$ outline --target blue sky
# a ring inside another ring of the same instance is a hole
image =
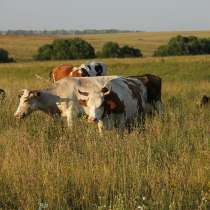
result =
[[[53,30],[54,29],[100,29],[111,28],[127,30],[162,31],[187,30],[205,30],[210,29],[210,0],[0,0],[0,30],[15,29]]]

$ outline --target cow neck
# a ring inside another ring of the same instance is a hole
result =
[[[60,112],[56,104],[59,100],[59,96],[58,96],[54,93],[54,89],[44,89],[39,91],[41,92],[41,93],[39,101],[39,109],[46,113],[50,115],[60,114]]]

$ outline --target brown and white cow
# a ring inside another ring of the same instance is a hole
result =
[[[55,82],[63,78],[68,77],[84,77],[101,76],[105,76],[107,67],[106,66],[104,63],[92,61],[92,62],[85,64],[80,65],[82,66],[77,67],[73,67],[73,65],[69,64],[63,64],[56,67],[50,73],[50,78]]]
[[[25,118],[27,116],[31,113],[38,110],[42,111],[52,116],[60,115],[66,117],[67,117],[68,126],[72,127],[74,119],[80,114],[84,113],[84,109],[79,103],[77,98],[77,94],[78,89],[85,88],[92,89],[96,89],[100,87],[103,87],[106,82],[118,76],[103,76],[101,77],[69,77],[62,79],[58,81],[51,87],[47,89],[33,90],[29,90],[27,89],[23,90],[19,100],[19,104],[14,116],[19,119]],[[62,114],[59,109],[59,105],[62,109]]]

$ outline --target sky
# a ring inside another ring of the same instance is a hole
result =
[[[206,30],[210,29],[210,0],[0,0],[0,30],[6,30],[10,29],[14,30],[18,29],[33,30],[45,30],[64,29],[69,30],[98,29],[108,29],[112,28],[116,29],[127,30],[158,31],[201,30]]]

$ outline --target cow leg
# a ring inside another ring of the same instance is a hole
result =
[[[137,120],[137,127],[139,127],[139,131],[140,133],[144,131],[145,131],[145,113],[143,112],[141,113],[139,113]]]
[[[78,111],[75,106],[76,105],[74,105],[71,103],[69,103],[68,106],[69,106],[67,111],[66,114],[67,120],[67,124],[70,129],[73,129],[73,124],[74,126],[73,122],[76,118],[78,113]]]
[[[102,120],[100,120],[97,125],[98,125],[98,128],[100,136],[103,136],[104,124]]]
[[[120,137],[123,137],[123,135],[125,127],[126,120],[125,119],[125,115],[123,114],[116,114],[116,122],[117,132]]]
[[[106,128],[106,130],[110,130],[115,126],[112,126],[112,120],[106,116],[106,117],[103,118],[103,120],[99,120],[98,125],[97,123],[99,131],[99,132],[102,137],[103,134],[103,132]]]

